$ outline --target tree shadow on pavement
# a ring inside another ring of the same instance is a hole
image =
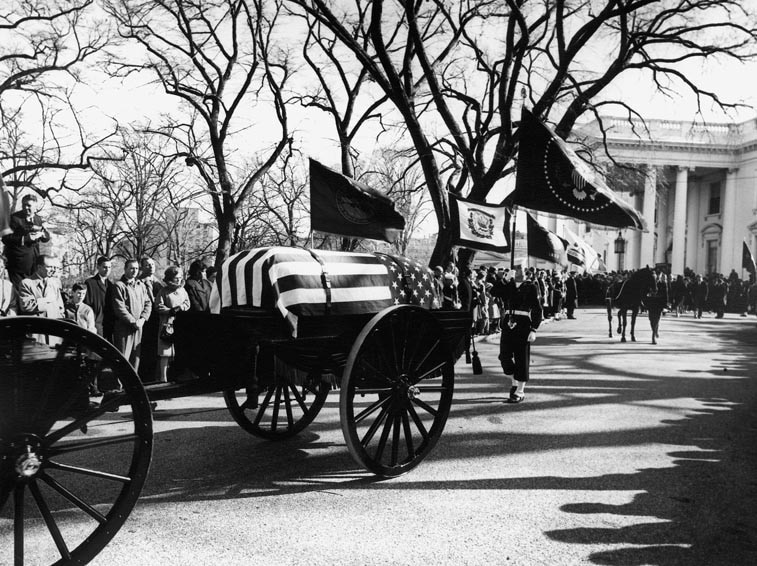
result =
[[[574,527],[546,531],[543,535],[558,543],[590,546],[587,563],[617,566],[682,566],[697,565],[720,566],[757,564],[757,390],[750,380],[757,374],[756,331],[709,329],[711,337],[728,345],[717,352],[708,368],[688,367],[685,351],[676,350],[682,365],[676,376],[643,374],[621,357],[661,351],[638,344],[613,353],[567,359],[559,352],[563,344],[579,344],[579,340],[553,341],[554,353],[540,354],[540,368],[551,367],[555,377],[537,379],[528,389],[545,400],[509,406],[500,402],[506,389],[494,357],[488,356],[492,372],[459,382],[464,397],[455,399],[450,418],[459,428],[449,426],[427,461],[462,461],[537,451],[636,446],[651,444],[671,446],[669,467],[639,469],[626,473],[573,477],[554,475],[513,477],[505,471],[496,478],[420,479],[412,474],[385,483],[355,465],[338,433],[334,400],[327,403],[329,414],[296,437],[278,443],[250,437],[230,421],[225,410],[213,409],[202,412],[203,427],[192,422],[199,412],[159,412],[157,420],[187,420],[187,426],[156,433],[153,466],[139,506],[174,502],[253,498],[344,489],[397,490],[501,490],[505,492],[552,490],[583,492],[636,492],[631,501],[617,506],[594,500],[557,504],[553,512],[561,512]],[[490,422],[541,414],[554,410],[582,410],[598,404],[635,406],[656,403],[660,405],[677,396],[694,399],[698,408],[686,410],[686,417],[660,421],[659,426],[586,433],[512,433],[500,428],[478,432],[464,428],[471,418]],[[637,518],[639,522],[608,520],[606,516]],[[550,336],[540,343],[546,348]]]

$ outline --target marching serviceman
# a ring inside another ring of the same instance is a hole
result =
[[[522,266],[516,266],[513,278],[508,281],[498,281],[492,289],[492,294],[502,300],[501,314],[502,320],[502,328],[499,357],[505,375],[511,376],[512,382],[508,402],[513,403],[523,402],[525,384],[529,380],[530,344],[536,339],[536,332],[542,320],[542,311],[536,286],[533,282],[525,280]]]

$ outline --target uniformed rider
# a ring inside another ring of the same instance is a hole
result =
[[[508,402],[519,403],[525,399],[524,388],[529,378],[530,346],[536,337],[536,332],[542,320],[542,310],[536,285],[531,281],[525,280],[523,266],[516,266],[513,277],[506,281],[497,281],[492,290],[493,295],[502,299],[502,326],[499,357],[505,375],[511,376],[512,382]]]

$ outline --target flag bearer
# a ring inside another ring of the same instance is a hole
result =
[[[505,375],[511,376],[512,382],[508,402],[519,403],[525,399],[524,389],[527,381],[529,381],[530,345],[536,338],[536,332],[542,320],[542,311],[536,286],[532,281],[525,280],[522,266],[516,266],[513,278],[506,281],[498,281],[492,289],[492,294],[502,300],[502,328],[499,357]]]

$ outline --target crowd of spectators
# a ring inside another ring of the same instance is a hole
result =
[[[474,269],[463,267],[458,270],[452,261],[444,268],[438,266],[434,268],[434,282],[437,296],[442,298],[434,304],[434,308],[450,308],[471,309],[473,316],[472,335],[483,335],[496,333],[501,330],[501,322],[503,317],[501,300],[493,296],[491,291],[497,281],[509,279],[511,270],[507,267],[481,266]],[[544,269],[526,268],[525,279],[532,280],[536,285],[545,320],[574,319],[579,297],[582,292],[594,292],[595,282],[581,279],[575,272],[562,270],[549,271]]]
[[[167,266],[161,279],[156,272],[156,263],[149,257],[125,260],[122,278],[116,281],[112,279],[113,261],[104,256],[97,259],[97,274],[66,289],[62,288],[60,278],[61,263],[56,257],[40,253],[39,244],[51,238],[37,214],[38,197],[28,194],[22,200],[22,208],[10,217],[10,233],[3,236],[4,256],[0,256],[0,316],[31,315],[70,320],[110,341],[134,366],[143,382],[166,382],[169,378],[169,367],[173,352],[172,332],[174,316],[181,310],[207,311],[215,269],[197,260],[190,264],[186,281],[180,266]],[[734,270],[726,278],[722,274],[698,275],[687,269],[684,274],[673,278],[658,277],[658,295],[660,284],[669,307],[677,317],[689,311],[699,318],[706,312],[713,312],[718,319],[726,312],[757,315],[757,286],[753,280],[742,280]],[[472,334],[484,335],[501,331],[502,303],[490,293],[496,282],[510,277],[509,268],[488,266],[458,268],[452,260],[447,265],[434,267],[435,308],[472,310],[473,316]],[[631,272],[579,273],[573,271],[531,268],[525,269],[525,277],[536,284],[545,320],[574,319],[576,306],[604,305],[606,299]],[[97,384],[92,384],[92,393],[97,395]],[[49,343],[51,338],[37,337]]]
[[[677,316],[690,312],[700,319],[704,313],[714,313],[716,318],[722,318],[726,312],[735,313],[745,316],[750,313],[757,314],[757,287],[752,276],[751,280],[742,280],[734,270],[727,278],[717,272],[706,276],[698,275],[687,268],[685,275],[670,278],[661,272],[657,276],[658,283],[667,299],[669,309]],[[505,267],[479,266],[474,269],[463,267],[459,269],[450,261],[445,268],[438,266],[434,268],[434,279],[437,297],[442,298],[434,304],[435,308],[458,308],[471,309],[473,314],[473,335],[482,335],[500,332],[502,304],[490,293],[496,281],[509,278],[511,269]],[[545,320],[574,319],[576,306],[604,306],[607,297],[618,289],[618,285],[631,275],[634,271],[587,273],[580,273],[568,270],[549,270],[530,267],[526,269],[526,278],[535,282],[539,291]]]
[[[3,236],[4,249],[0,261],[0,316],[30,315],[67,320],[98,334],[113,344],[135,368],[143,382],[168,382],[170,361],[173,357],[173,319],[178,312],[190,310],[207,311],[214,272],[198,260],[190,264],[187,282],[181,267],[173,265],[166,268],[161,278],[156,274],[156,262],[151,258],[127,259],[123,265],[123,274],[117,281],[112,277],[113,265],[111,258],[103,256],[97,259],[97,273],[83,281],[76,282],[69,288],[63,288],[60,277],[62,265],[57,257],[40,253],[39,243],[49,240],[49,234],[36,214],[37,198],[28,194],[22,201],[22,209],[11,216],[10,233]],[[42,335],[30,337],[37,341],[55,347],[56,337]],[[99,395],[98,384],[90,384],[90,395]]]

